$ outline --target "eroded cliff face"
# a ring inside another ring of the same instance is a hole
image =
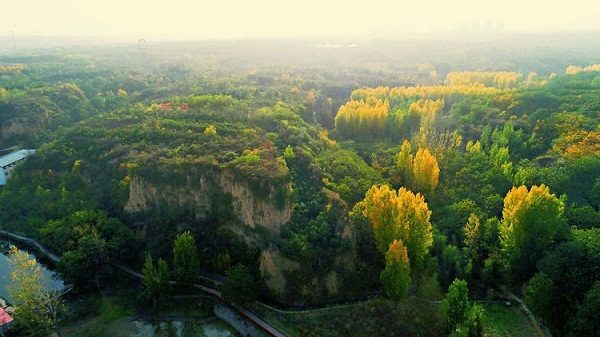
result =
[[[306,273],[305,266],[314,262],[297,260],[286,256],[274,242],[269,239],[279,237],[282,228],[291,218],[293,209],[289,201],[282,207],[277,207],[276,196],[277,186],[270,186],[271,194],[267,197],[260,197],[256,195],[248,182],[235,176],[232,170],[215,168],[203,171],[193,170],[176,184],[156,184],[138,176],[133,176],[130,183],[130,195],[124,209],[130,212],[147,211],[159,205],[170,207],[183,207],[194,210],[196,217],[200,219],[210,216],[220,195],[227,194],[231,195],[231,206],[235,214],[243,225],[233,224],[231,230],[245,239],[247,243],[258,247],[261,251],[259,269],[264,278],[265,284],[280,301],[290,303],[317,302],[338,297],[345,278],[340,274],[353,269],[356,263],[353,251],[347,251],[337,256],[328,268],[318,275]],[[335,235],[341,239],[352,240],[352,230],[345,217],[340,216],[335,226]],[[341,213],[347,213],[347,208],[336,193],[326,192],[327,203]],[[269,235],[257,236],[255,232],[246,229],[261,227],[267,230]],[[288,182],[285,188],[289,196],[291,188]]]
[[[0,126],[0,140],[6,140],[10,139],[14,137],[19,137],[31,135],[43,130],[46,128],[47,122],[48,121],[43,118],[14,117],[3,121]]]
[[[259,226],[267,228],[274,233],[279,234],[281,226],[290,220],[292,213],[292,206],[288,202],[282,207],[277,207],[274,194],[277,186],[270,186],[272,193],[266,198],[257,197],[248,185],[235,177],[232,171],[225,169],[217,172],[209,171],[188,175],[183,186],[177,187],[162,184],[158,186],[140,177],[131,177],[129,198],[125,206],[125,210],[131,212],[145,211],[162,204],[172,207],[180,207],[191,205],[198,219],[204,219],[212,212],[215,198],[219,195],[231,194],[233,210],[242,223],[253,228]],[[284,187],[289,191],[290,185]]]
[[[265,284],[280,301],[292,303],[297,302],[302,303],[309,302],[313,302],[317,303],[324,299],[330,299],[335,298],[340,295],[339,290],[343,281],[339,275],[339,271],[354,269],[355,259],[352,253],[346,253],[337,257],[331,268],[322,274],[314,275],[309,279],[305,280],[302,284],[290,285],[290,275],[300,273],[302,273],[302,266],[300,262],[292,260],[283,256],[280,250],[276,246],[272,245],[266,249],[262,250],[260,258],[260,271],[264,278]]]
[[[260,271],[264,279],[265,284],[280,301],[290,303],[316,303],[326,300],[336,299],[344,292],[340,289],[348,288],[347,281],[343,275],[347,275],[356,272],[356,258],[354,249],[346,250],[341,250],[321,268],[316,273],[312,265],[326,261],[318,258],[314,261],[303,259],[293,259],[285,256],[284,252],[276,244],[270,244],[262,250],[260,258]],[[338,239],[347,240],[350,246],[354,247],[352,229],[346,217],[341,215],[348,212],[346,204],[340,198],[338,194],[324,189],[327,204],[331,206],[332,211],[339,214],[334,225],[335,235]],[[314,270],[309,272],[306,270]]]

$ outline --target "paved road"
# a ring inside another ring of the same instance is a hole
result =
[[[20,242],[37,249],[41,253],[51,260],[56,263],[60,260],[60,257],[50,252],[35,240],[19,235],[2,230],[0,230],[0,236],[3,236],[15,241]]]

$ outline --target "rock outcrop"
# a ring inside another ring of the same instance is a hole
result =
[[[213,210],[215,199],[220,195],[227,194],[231,195],[231,201],[234,213],[244,224],[253,228],[259,226],[265,227],[278,235],[282,225],[290,220],[292,213],[292,208],[288,201],[280,208],[275,201],[275,193],[277,186],[270,186],[271,194],[265,198],[257,196],[252,190],[250,186],[241,179],[237,179],[231,170],[226,169],[222,170],[207,170],[203,172],[189,174],[186,178],[186,183],[181,186],[176,186],[165,184],[157,185],[143,178],[134,176],[131,180],[129,198],[125,206],[125,210],[131,212],[145,211],[162,204],[171,207],[178,207],[191,206],[195,213],[196,218],[203,219],[210,215]],[[284,189],[290,190],[289,184]]]
[[[6,140],[10,139],[14,137],[22,137],[32,135],[36,133],[45,129],[48,121],[43,118],[17,117],[6,119],[0,125],[0,140]]]

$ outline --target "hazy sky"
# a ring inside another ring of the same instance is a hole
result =
[[[404,32],[458,30],[466,28],[484,30],[487,26],[496,27],[498,21],[504,21],[504,31],[543,31],[600,29],[600,5],[597,0],[446,0],[442,1],[426,0],[405,1],[375,0],[298,0],[294,1],[278,0],[161,0],[3,0],[0,9],[0,35],[9,35],[11,30],[17,35],[131,36],[135,37],[172,36],[204,37],[279,36],[307,36],[339,34],[366,35],[394,35]]]

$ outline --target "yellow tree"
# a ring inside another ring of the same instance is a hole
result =
[[[413,156],[411,152],[411,146],[409,141],[405,140],[402,145],[399,153],[397,157],[397,161],[396,168],[402,184],[406,186],[410,186],[412,179],[412,168]]]
[[[390,103],[386,100],[381,100],[374,96],[370,96],[365,100],[354,100],[352,99],[340,107],[334,121],[336,129],[342,134],[347,137],[366,136],[381,136],[385,130],[386,122]]]
[[[433,242],[430,219],[431,213],[426,202],[421,194],[416,194],[404,188],[400,188],[398,192],[385,186],[373,186],[366,194],[361,206],[364,215],[372,224],[377,249],[383,256],[387,251],[394,240],[401,240],[406,247],[412,268],[417,269],[422,266],[426,256]]]
[[[396,221],[398,217],[398,207],[397,192],[386,185],[381,186],[373,186],[368,190],[362,203],[363,214],[370,222],[373,228],[374,236],[377,249],[383,256],[392,242],[398,235],[398,225]]]
[[[419,149],[416,154],[413,161],[412,176],[412,185],[414,190],[429,195],[434,191],[438,184],[440,170],[436,158],[430,153],[428,149]]]
[[[35,258],[31,258],[29,253],[19,250],[13,245],[10,251],[10,257],[8,261],[11,268],[10,277],[11,282],[6,287],[16,305],[15,316],[15,320],[18,325],[30,334],[37,335],[44,335],[48,334],[50,329],[54,329],[60,337],[59,322],[59,316],[63,309],[63,305],[60,299],[56,293],[48,291],[45,286],[47,281],[40,267],[37,263]]]
[[[523,280],[533,275],[537,261],[543,256],[545,250],[554,240],[564,223],[562,216],[564,208],[563,201],[550,192],[549,188],[543,184],[539,186],[532,186],[529,191],[526,186],[515,187],[508,192],[504,200],[503,217],[500,228],[500,241],[505,270],[508,276],[516,280]]]
[[[566,149],[563,155],[568,158],[573,159],[582,157],[587,156],[600,156],[600,125],[596,129],[588,132],[582,130],[580,134],[580,139],[575,141],[570,145]]]
[[[423,266],[423,264],[433,242],[432,227],[430,220],[431,213],[423,196],[419,193],[415,194],[409,190],[401,187],[398,191],[398,216],[397,221],[400,227],[398,239],[403,240],[404,244],[407,248],[412,269],[417,269]]]
[[[385,255],[385,267],[379,276],[382,282],[384,293],[390,298],[397,301],[405,298],[408,294],[408,289],[411,283],[410,270],[410,263],[407,250],[403,244],[402,240],[394,240],[390,245],[388,250]]]

